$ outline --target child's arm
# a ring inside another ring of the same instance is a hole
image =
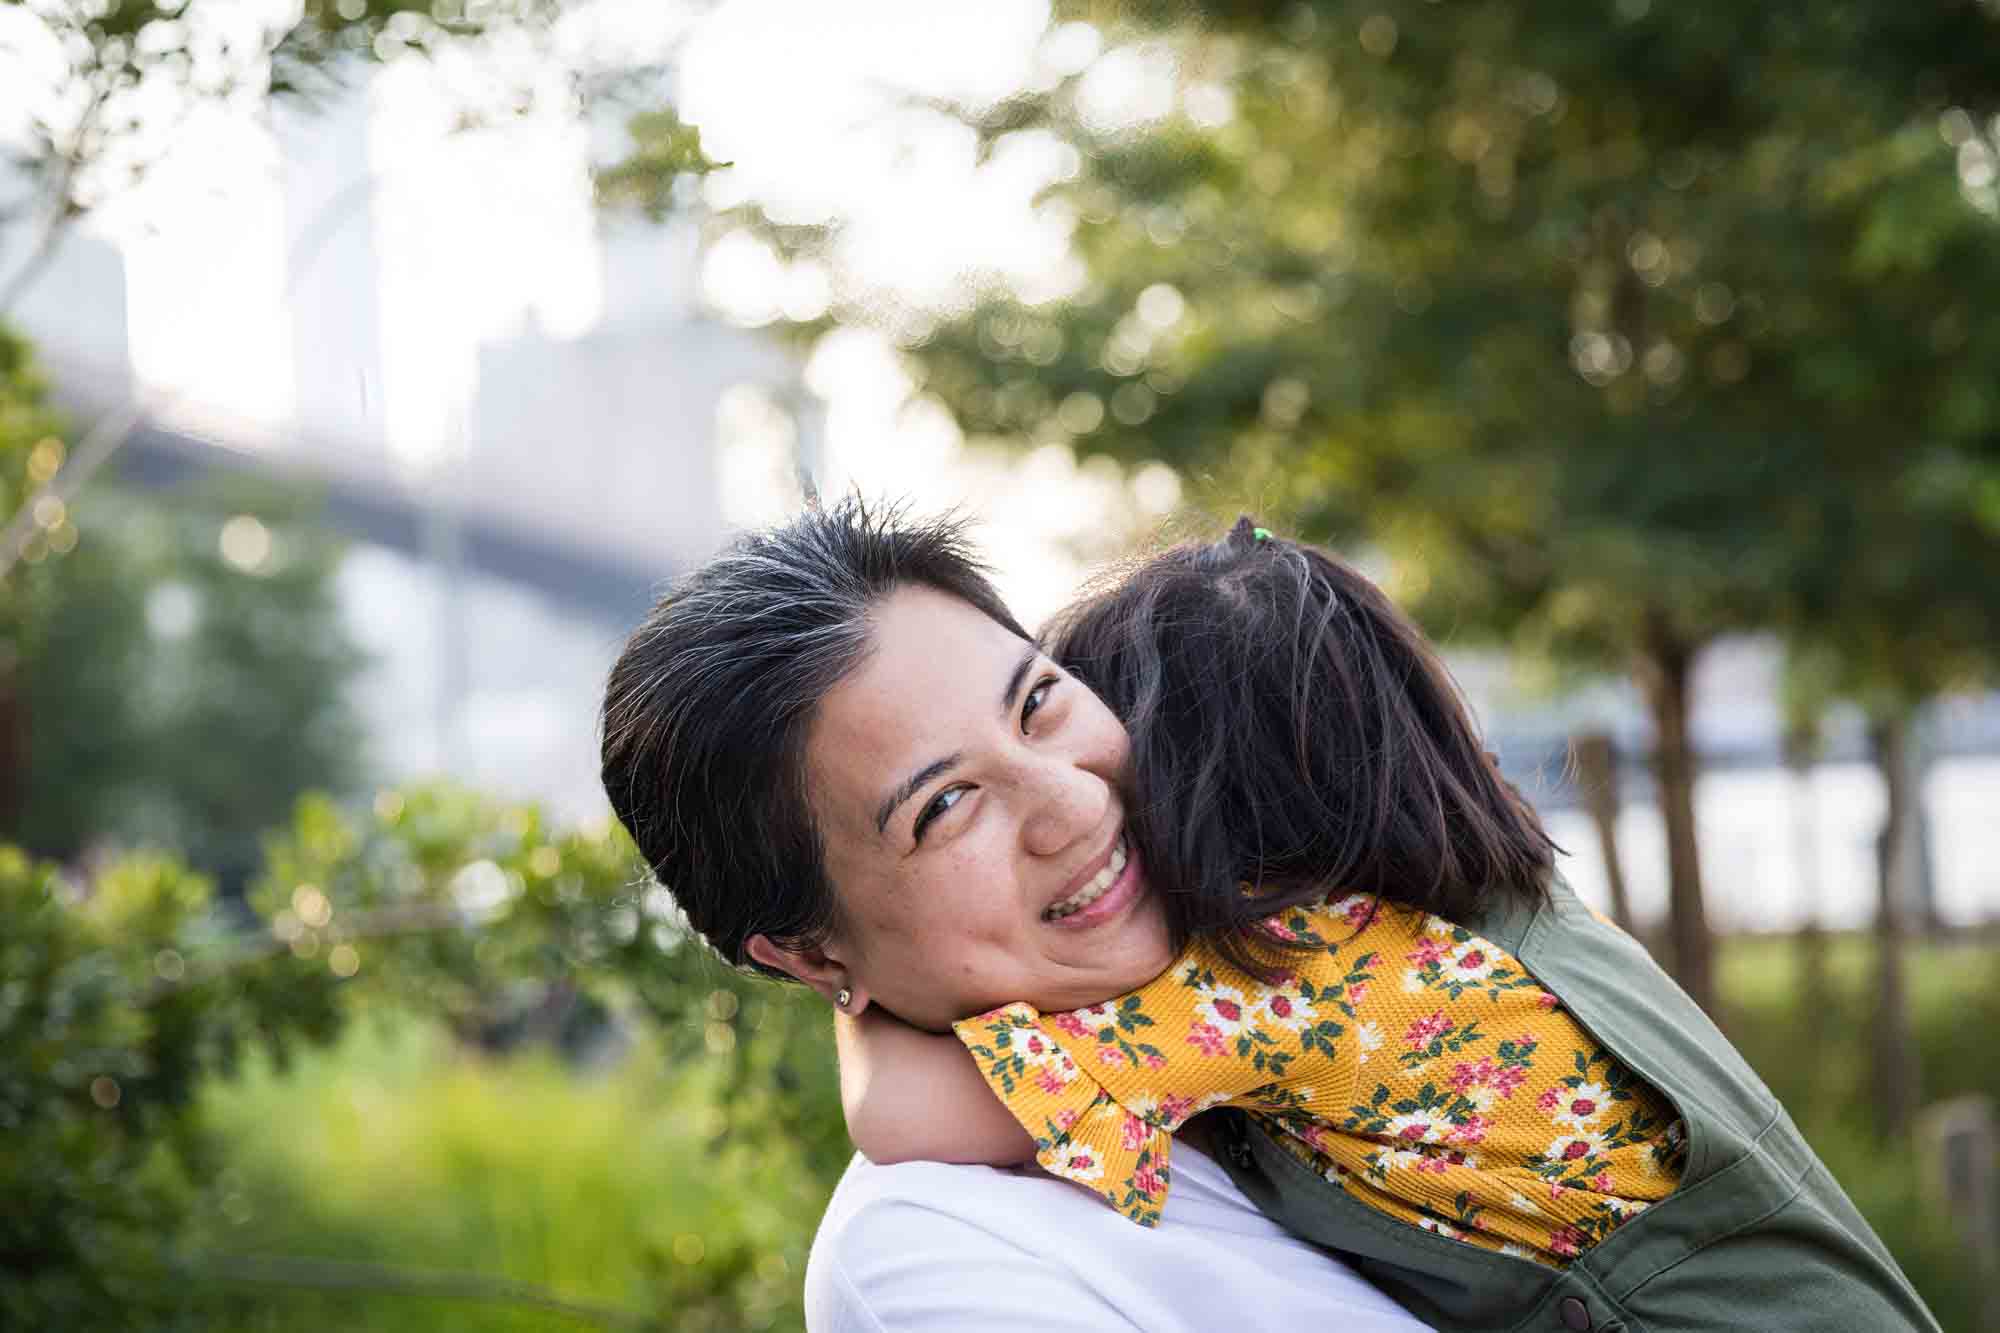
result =
[[[1004,1165],[1034,1160],[1036,1143],[989,1088],[970,1054],[956,1036],[919,1031],[873,1005],[857,1016],[836,1013],[835,1028],[843,1107],[851,1139],[862,1154],[880,1165],[916,1160]]]

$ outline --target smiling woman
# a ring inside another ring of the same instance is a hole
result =
[[[824,697],[807,742],[808,795],[842,911],[830,937],[819,947],[786,949],[760,936],[749,941],[750,956],[830,993],[850,989],[849,1013],[875,1001],[915,1025],[932,1029],[1025,995],[1046,996],[1054,1009],[1074,1009],[1157,976],[1171,958],[1163,914],[1136,861],[1123,853],[1123,797],[1118,793],[1128,751],[1123,727],[1095,696],[1001,624],[956,597],[920,585],[896,589],[871,610],[871,655]]]
[[[914,1026],[941,1032],[966,1015],[1026,996],[1053,1011],[1080,1006],[1157,976],[1171,956],[1163,911],[1123,841],[1126,731],[1094,694],[1047,659],[1002,605],[951,521],[919,522],[852,501],[747,539],[664,598],[613,669],[604,707],[604,782],[618,813],[695,928],[727,959],[802,981],[856,1016],[875,1003]]]

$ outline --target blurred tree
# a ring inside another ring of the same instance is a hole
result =
[[[1846,497],[1854,513],[1830,527],[1858,544],[1826,560],[1825,577],[1785,629],[1790,639],[1792,693],[1799,730],[1834,697],[1858,703],[1867,720],[1870,753],[1886,794],[1883,824],[1876,835],[1875,1003],[1870,1007],[1874,1105],[1879,1128],[1886,1135],[1904,1135],[1912,1125],[1921,1095],[1909,1017],[1906,936],[1914,919],[1921,919],[1919,881],[1924,877],[1920,766],[1916,725],[1926,703],[1941,693],[1991,687],[2000,674],[2000,585],[1986,573],[2000,560],[2000,537],[1965,501],[1977,488],[1919,475],[1894,492],[1860,491]]]
[[[54,568],[77,548],[78,531],[66,505],[54,499],[29,505],[28,499],[60,469],[66,456],[61,419],[47,406],[45,385],[26,343],[0,325],[0,514],[11,516],[24,510],[36,529],[24,550],[25,566],[0,574],[0,828],[15,827],[25,802],[29,704],[25,697],[24,663],[38,652]]]
[[[1972,0],[1933,6],[1650,6],[1640,0],[1585,11],[1371,0],[1364,4],[1076,7],[1107,26],[1124,75],[1175,82],[1174,110],[1136,124],[1079,78],[989,110],[960,110],[987,142],[1052,132],[1078,149],[1044,207],[1072,216],[1086,278],[1068,299],[1036,306],[990,291],[973,308],[903,318],[897,328],[920,383],[974,435],[1173,463],[1215,498],[1248,496],[1320,538],[1378,544],[1394,561],[1391,591],[1435,631],[1633,675],[1649,707],[1670,867],[1670,966],[1703,1004],[1713,995],[1694,814],[1688,685],[1704,648],[1718,636],[1786,621],[1835,563],[1888,553],[1826,539],[1849,494],[1897,494],[1990,452],[2000,420],[1996,334],[1970,295],[2000,282],[1991,109],[2000,103],[2000,68],[1988,60],[2000,19]],[[764,225],[784,254],[832,258],[833,231]],[[1989,489],[1980,531],[2000,529]],[[867,319],[859,299],[829,318]]]
[[[69,861],[92,849],[144,845],[171,850],[238,892],[257,862],[261,835],[282,823],[306,789],[352,792],[363,778],[362,732],[350,695],[363,660],[342,623],[332,584],[340,552],[306,502],[262,485],[191,488],[167,504],[110,491],[95,496],[88,531],[50,591],[39,644],[25,662],[24,694],[29,764],[25,803],[1,829],[36,854]]]
[[[601,206],[631,209],[657,223],[678,210],[686,185],[728,164],[712,162],[702,150],[698,128],[684,122],[672,108],[659,108],[634,115],[628,126],[632,147],[629,155],[596,171],[593,188]]]

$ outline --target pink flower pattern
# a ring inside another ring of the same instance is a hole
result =
[[[1479,1113],[1475,1112],[1468,1115],[1462,1120],[1455,1122],[1446,1136],[1447,1141],[1471,1145],[1477,1145],[1483,1142],[1493,1123],[1491,1119]]]
[[[1193,1046],[1204,1055],[1213,1058],[1222,1058],[1228,1053],[1222,1032],[1212,1025],[1204,1022],[1197,1022],[1191,1025],[1186,1040],[1189,1045]]]
[[[1476,1063],[1460,1062],[1455,1065],[1449,1081],[1453,1091],[1463,1094],[1472,1089],[1490,1086],[1499,1071],[1490,1057],[1483,1057]]]
[[[1414,1051],[1422,1051],[1435,1039],[1451,1031],[1455,1025],[1440,1009],[1428,1016],[1412,1023],[1405,1035],[1404,1041]]]
[[[1434,937],[1426,935],[1419,941],[1416,949],[1406,955],[1406,960],[1416,964],[1419,968],[1441,965],[1447,955],[1447,951],[1442,943]]]

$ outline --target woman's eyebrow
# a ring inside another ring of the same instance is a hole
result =
[[[875,821],[878,835],[885,833],[887,824],[897,808],[923,786],[957,765],[963,759],[963,752],[959,751],[932,762],[912,775],[887,796],[878,808]],[[1026,678],[1040,656],[1039,646],[1030,641],[1008,676],[1000,701],[1000,714],[1004,719],[1012,715]]]
[[[878,809],[876,820],[878,834],[885,833],[887,824],[897,807],[914,795],[916,791],[935,778],[955,767],[964,758],[961,750],[935,761],[913,774],[884,800]]]
[[[1000,703],[1000,715],[1004,718],[1010,717],[1014,711],[1020,692],[1029,672],[1041,655],[1039,646],[1031,641],[1009,675]]]

